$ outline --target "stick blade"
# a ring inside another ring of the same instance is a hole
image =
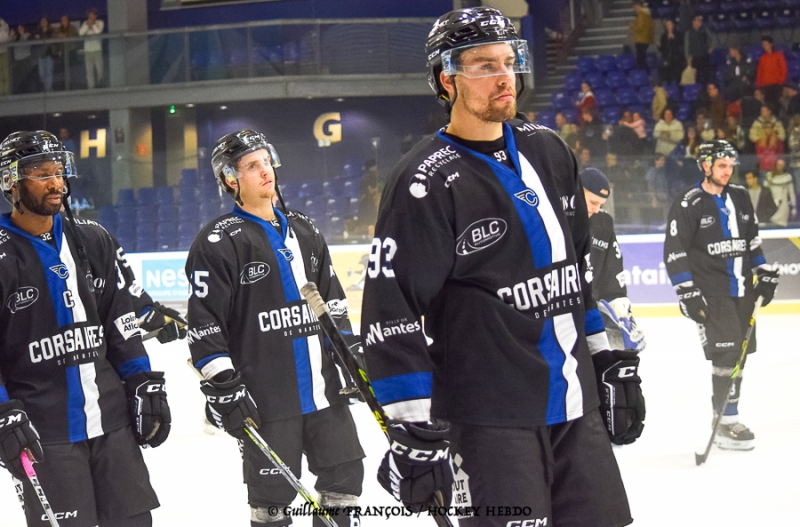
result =
[[[695,461],[697,466],[698,466],[702,464],[706,461],[707,457],[707,455],[703,455],[695,453]]]

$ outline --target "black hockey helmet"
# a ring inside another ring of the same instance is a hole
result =
[[[282,165],[275,149],[263,133],[248,129],[233,133],[227,134],[218,140],[212,153],[211,160],[214,175],[222,189],[238,200],[238,192],[225,182],[238,179],[240,175],[238,169],[238,160],[245,155],[263,149],[269,153],[269,161],[272,167],[276,168]]]
[[[449,12],[437,19],[426,41],[427,75],[428,83],[437,96],[437,101],[446,106],[450,103],[448,94],[439,81],[439,72],[444,71],[455,76],[459,55],[466,48],[479,45],[503,42],[511,44],[517,55],[515,73],[527,73],[531,71],[531,63],[526,41],[520,39],[512,22],[497,9],[486,7],[474,7],[461,9]],[[518,92],[521,93],[525,83]]]
[[[728,158],[733,159],[734,165],[739,165],[738,151],[728,140],[720,139],[706,142],[699,145],[696,157],[697,163],[701,171],[705,174],[702,163],[707,162],[710,168],[716,159],[723,158]]]
[[[60,140],[53,134],[46,131],[40,130],[30,132],[26,131],[14,132],[4,139],[0,145],[0,183],[5,199],[13,204],[11,196],[11,189],[18,181],[32,177],[40,178],[62,176],[68,178],[77,176],[73,153],[65,150]],[[53,162],[60,166],[58,173],[51,176],[43,176],[37,175],[37,167],[46,162]],[[69,187],[65,184],[65,193],[69,192]]]

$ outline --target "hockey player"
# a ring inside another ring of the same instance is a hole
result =
[[[69,193],[68,179],[76,175],[73,157],[53,135],[44,131],[11,133],[0,145],[0,172],[4,197],[14,205],[11,213],[0,217],[0,459],[14,477],[23,481],[27,525],[42,526],[42,512],[35,491],[27,481],[20,462],[20,453],[26,451],[36,460],[38,477],[63,527],[146,527],[152,525],[150,510],[159,506],[139,447],[156,447],[166,440],[170,430],[170,413],[166,398],[163,373],[151,371],[128,292],[119,286],[113,239],[99,224],[87,220],[67,218],[59,212]]]
[[[194,365],[204,377],[200,387],[206,397],[209,420],[243,442],[244,473],[253,527],[279,527],[293,523],[284,510],[297,493],[244,433],[243,422],[250,417],[260,426],[260,433],[296,476],[300,476],[301,454],[306,453],[310,470],[318,476],[316,485],[323,508],[356,506],[362,488],[364,455],[355,428],[333,359],[324,344],[320,325],[298,289],[309,281],[315,282],[342,331],[351,335],[346,299],[332,267],[329,252],[322,235],[309,218],[299,212],[274,209],[272,199],[277,193],[275,168],[281,166],[276,151],[263,134],[252,130],[244,130],[219,138],[212,154],[212,168],[219,184],[236,202],[232,212],[209,223],[200,233],[190,249],[185,271],[193,287],[188,309],[190,351]],[[332,515],[339,526],[358,526],[358,516]],[[314,526],[323,525],[316,516]]]
[[[664,260],[671,281],[676,290],[682,314],[696,322],[706,357],[712,364],[712,405],[716,409],[724,400],[733,369],[740,355],[743,340],[757,297],[761,296],[765,306],[773,299],[779,273],[768,266],[760,245],[757,220],[747,190],[743,187],[729,183],[734,167],[738,162],[738,153],[731,143],[724,139],[699,145],[697,163],[704,175],[704,179],[685,191],[672,205],[669,215],[664,251]],[[733,386],[728,404],[723,413],[715,440],[716,445],[726,449],[747,450],[754,448],[754,434],[737,419],[742,376],[740,372]],[[748,344],[748,354],[756,350],[755,330]]]
[[[611,348],[620,350],[631,349],[642,351],[645,347],[644,333],[637,327],[631,311],[631,303],[627,296],[627,291],[621,251],[616,236],[612,217],[602,207],[610,196],[610,184],[605,174],[597,168],[585,168],[580,174],[589,218],[591,237],[592,293],[602,316]]]
[[[632,442],[642,433],[644,410],[635,352],[610,350],[591,292],[589,224],[574,156],[557,134],[542,126],[516,119],[516,74],[530,71],[527,44],[518,38],[512,23],[494,8],[466,8],[438,18],[426,45],[430,86],[450,110],[451,124],[417,144],[396,166],[383,193],[365,284],[362,329],[372,386],[390,418],[386,424],[392,445],[378,470],[381,485],[411,510],[423,510],[434,499],[450,506],[452,489],[462,525],[492,526],[497,525],[619,526],[631,524],[629,506],[608,436],[617,444]],[[604,380],[603,409],[598,411],[598,379]]]

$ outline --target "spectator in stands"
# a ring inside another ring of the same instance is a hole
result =
[[[791,119],[794,115],[800,114],[800,95],[798,95],[798,86],[793,82],[787,81],[783,88],[782,95],[779,101],[779,110],[778,117],[785,126],[788,126]]]
[[[758,176],[752,171],[748,171],[745,175],[745,181],[753,208],[756,214],[759,226],[765,225],[777,210],[777,208],[772,197],[771,191],[762,188],[759,182]]]
[[[707,116],[705,110],[701,109],[696,112],[696,119],[695,128],[698,136],[701,141],[710,141],[714,139],[715,133],[711,120]]]
[[[682,72],[686,65],[686,60],[684,50],[684,35],[676,30],[674,21],[667,19],[664,23],[664,31],[661,35],[659,49],[660,55],[659,78],[661,82],[668,83],[679,83]],[[661,118],[659,117],[654,116],[655,119]]]
[[[763,91],[766,101],[770,106],[773,112],[778,106],[783,87],[787,79],[788,69],[786,61],[782,52],[774,49],[772,36],[766,35],[762,37],[762,45],[764,52],[760,58],[757,71],[756,84]]]
[[[743,57],[737,46],[731,46],[726,60],[725,73],[725,82],[727,99],[733,102],[738,100],[752,92],[752,86],[755,75],[755,67],[750,57]]]
[[[766,185],[771,191],[773,200],[777,208],[776,212],[770,217],[770,222],[782,227],[786,227],[790,219],[795,220],[797,211],[797,203],[795,190],[792,175],[785,171],[785,161],[781,158],[777,158],[774,169],[766,173]]]
[[[87,38],[84,42],[83,48],[84,52],[84,62],[86,71],[87,87],[92,90],[102,79],[104,71],[103,55],[102,54],[103,43],[101,39],[97,38]],[[87,20],[80,26],[79,33],[82,36],[88,36],[101,34],[104,29],[104,22],[97,19],[97,8],[90,8],[87,13]]]
[[[60,55],[60,48],[56,43],[51,45],[41,46],[37,46],[38,60],[38,68],[39,76],[45,91],[52,91],[53,86],[54,66],[54,60]],[[49,22],[46,17],[42,17],[37,28],[37,32],[33,35],[35,40],[47,40],[53,38],[53,31]]]
[[[6,95],[10,93],[10,63],[8,51],[6,45],[4,44],[12,40],[12,32],[8,23],[0,17],[0,96]]]
[[[363,173],[360,186],[360,193],[358,207],[358,220],[361,227],[361,233],[366,235],[371,238],[374,234],[374,231],[381,194],[380,189],[380,178],[378,173],[377,164],[374,159],[369,159],[364,162],[363,169]]]
[[[695,17],[695,12],[691,0],[679,0],[678,14],[679,24],[678,31],[684,34],[688,32],[692,27],[692,23]]]
[[[712,72],[710,57],[711,45],[711,36],[703,24],[703,17],[697,14],[692,21],[692,28],[685,33],[684,42],[684,49],[687,61],[696,71],[696,82],[705,86],[710,81]]]
[[[75,142],[70,136],[69,130],[65,127],[61,127],[59,130],[59,139],[62,143],[64,147],[65,151],[79,153],[80,151],[77,146]]]
[[[593,157],[605,155],[606,149],[606,142],[603,136],[604,132],[602,123],[599,119],[595,117],[593,112],[585,108],[582,114],[582,124],[578,127],[576,149],[588,148]]]
[[[688,127],[684,138],[675,148],[669,157],[674,161],[678,168],[676,176],[673,181],[671,187],[671,191],[681,188],[689,184],[696,183],[701,176],[699,169],[696,162],[696,156],[700,141],[695,127]]]
[[[536,123],[536,112],[532,110],[528,110],[525,114],[526,118],[532,123]]]
[[[594,114],[596,103],[595,98],[590,84],[586,82],[581,82],[581,91],[576,105],[578,112],[578,125],[583,124],[583,115],[586,110]]]
[[[666,171],[666,156],[662,154],[657,156],[653,166],[648,169],[645,178],[647,184],[648,192],[655,193],[657,198],[661,201],[667,201],[668,181]]]
[[[27,91],[30,80],[29,78],[33,68],[31,50],[31,46],[17,46],[13,48],[13,66],[12,70],[13,76],[13,93],[23,93]],[[16,29],[12,31],[11,41],[16,42],[26,42],[32,37],[21,23]]]
[[[725,137],[740,151],[745,148],[746,140],[746,136],[742,127],[740,126],[739,121],[735,115],[728,115],[726,118]]]
[[[759,169],[763,172],[769,171],[774,169],[777,158],[783,153],[783,142],[786,136],[784,126],[773,115],[768,105],[762,105],[761,110],[760,117],[755,121],[750,129],[749,136],[750,140],[755,144],[756,154],[759,161]]]
[[[728,105],[721,95],[718,86],[713,82],[707,85],[708,103],[708,114],[712,121],[712,125],[715,129],[720,128],[724,128],[727,114],[727,109]]]
[[[633,6],[636,15],[634,19],[629,25],[632,38],[634,42],[636,52],[637,68],[647,70],[646,58],[647,48],[654,43],[654,23],[649,8],[645,7],[642,0],[635,0]]]
[[[567,144],[571,149],[575,149],[577,138],[577,128],[575,124],[569,123],[562,112],[558,112],[555,117],[555,122],[557,127],[557,131],[559,135]]]
[[[656,140],[655,153],[661,155],[670,155],[678,144],[684,137],[684,128],[682,123],[674,118],[672,109],[666,108],[663,113],[663,118],[658,121],[654,128],[653,135]]]
[[[787,145],[790,157],[789,165],[792,172],[796,189],[800,188],[800,115],[793,115],[790,120],[789,127]]]
[[[654,89],[654,96],[651,104],[653,121],[657,121],[662,118],[663,113],[668,105],[668,96],[663,86],[662,81],[658,81]]]
[[[635,133],[636,139],[635,143],[639,143],[633,149],[633,155],[641,155],[646,147],[647,143],[646,123],[638,111],[634,111],[633,114],[627,111],[624,113],[628,116],[628,120],[621,120],[619,124],[630,129]]]
[[[761,108],[766,103],[762,89],[756,88],[753,92],[753,96],[744,96],[741,100],[741,124],[744,129],[749,130],[755,120],[760,116]]]
[[[592,165],[591,152],[588,148],[581,148],[579,151],[580,153],[578,161],[579,163],[579,169],[583,170],[582,169]]]
[[[64,89],[66,89],[66,76],[65,68],[69,67],[71,72],[77,63],[77,54],[78,44],[71,42],[56,46],[58,53],[55,65],[56,76],[59,84],[64,83]],[[60,19],[60,23],[53,31],[53,38],[60,39],[74,38],[79,36],[78,31],[71,23],[67,15],[62,15]]]

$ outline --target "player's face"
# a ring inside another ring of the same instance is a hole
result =
[[[511,45],[499,43],[474,47],[460,56],[463,69],[469,71],[504,72],[499,74],[477,78],[469,78],[465,75],[457,75],[454,81],[458,91],[455,106],[463,108],[466,112],[485,122],[504,122],[513,118],[516,113],[516,79],[513,69],[516,57]]]
[[[598,212],[602,206],[608,199],[595,194],[585,189],[584,190],[585,200],[586,200],[588,216],[590,217]]]
[[[729,158],[719,158],[714,161],[711,171],[711,182],[721,187],[723,187],[727,185],[732,175],[734,167],[734,161]]]
[[[59,175],[63,173],[63,165],[52,161],[48,161],[34,166],[21,169],[26,178],[17,182],[15,186],[19,195],[20,201],[23,207],[32,213],[42,216],[52,216],[58,213],[62,208],[65,187],[64,178]]]
[[[240,186],[240,197],[243,202],[251,202],[265,199],[270,200],[275,196],[275,173],[273,169],[268,151],[264,149],[249,153],[238,160],[238,170],[239,178],[234,182]]]

